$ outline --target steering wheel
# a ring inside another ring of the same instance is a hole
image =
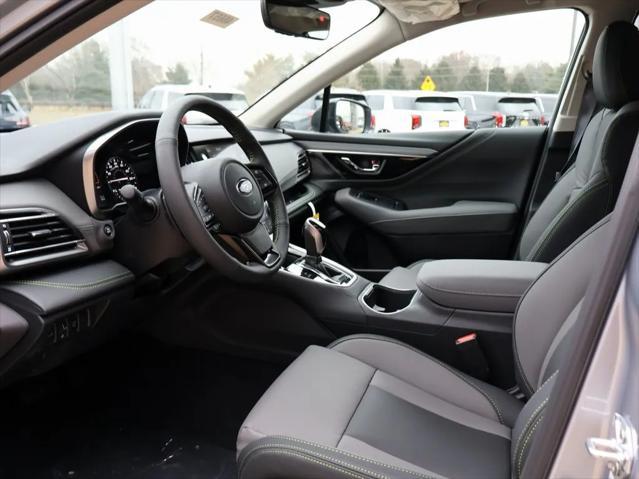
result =
[[[240,119],[219,103],[203,96],[188,95],[171,104],[161,116],[156,134],[155,147],[158,173],[166,204],[172,218],[188,242],[214,269],[237,281],[255,281],[269,276],[279,269],[287,255],[289,240],[289,224],[284,197],[271,165],[262,147]],[[209,115],[228,131],[249,159],[248,165],[232,158],[214,157],[181,167],[178,146],[178,133],[183,115],[192,110]]]

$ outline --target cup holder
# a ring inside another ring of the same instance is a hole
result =
[[[393,313],[401,310],[407,307],[410,303],[416,292],[415,290],[397,290],[385,287],[375,283],[370,290],[363,295],[362,300],[368,307],[377,312],[382,313]]]

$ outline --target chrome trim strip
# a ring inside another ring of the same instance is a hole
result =
[[[73,245],[85,244],[87,242],[82,239],[80,240],[73,240],[49,245],[22,250],[4,253],[4,257],[7,258],[16,257],[24,254],[47,250],[56,248],[61,247]]]
[[[309,149],[305,151],[310,153],[329,154],[356,155],[361,155],[383,157],[394,157],[403,158],[409,161],[414,161],[427,158],[437,153],[435,150],[429,150],[422,156],[412,154],[400,153],[388,153],[377,151],[370,151],[372,152],[353,150],[341,150],[319,149]]]
[[[42,214],[38,214],[31,216],[25,216],[21,217],[9,218],[4,219],[0,218],[0,223],[6,223],[19,222],[37,219],[44,219],[53,217],[58,218],[58,215],[54,213]]]

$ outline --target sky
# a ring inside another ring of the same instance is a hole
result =
[[[378,11],[376,6],[364,0],[356,0],[328,10],[332,16],[331,32],[328,40],[322,41],[285,36],[268,30],[262,23],[259,0],[156,0],[123,20],[127,34],[146,46],[146,55],[157,64],[168,67],[178,62],[185,63],[197,81],[200,75],[200,54],[204,59],[204,83],[230,87],[238,86],[244,79],[244,72],[268,52],[280,56],[293,55],[299,66],[308,52],[318,55],[374,19]],[[379,57],[383,61],[391,61],[398,57],[413,59],[431,64],[443,55],[463,50],[470,54],[484,57],[493,66],[499,62],[501,66],[513,66],[544,61],[554,65],[568,61],[574,12],[569,10],[556,10],[469,22],[437,31],[394,48]],[[235,15],[239,20],[224,29],[205,23],[199,19],[216,9]],[[581,30],[584,21],[579,14],[576,38]],[[97,38],[108,39],[108,32],[102,32]]]

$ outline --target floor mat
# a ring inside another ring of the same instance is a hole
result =
[[[236,477],[235,462],[235,439],[239,426],[255,402],[281,371],[283,367],[262,362],[225,356],[207,352],[168,347],[137,337],[135,341],[120,341],[84,356],[46,375],[26,381],[0,392],[1,424],[0,431],[0,478],[37,479],[129,478],[134,479],[224,479]]]

